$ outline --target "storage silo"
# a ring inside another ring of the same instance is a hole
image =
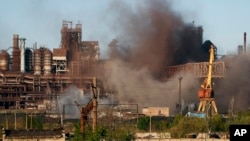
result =
[[[41,75],[41,53],[40,49],[38,49],[34,51],[34,75]]]
[[[25,40],[27,39],[23,38],[18,39],[20,40],[20,70],[23,74],[25,71],[25,65],[26,67],[25,60]]]
[[[45,49],[44,54],[44,62],[43,60],[44,64],[43,63],[44,67],[43,65],[44,71],[44,75],[47,75],[51,73],[52,63],[51,64],[52,60],[52,54],[50,50],[49,49]]]
[[[9,69],[9,57],[10,57],[7,51],[1,51],[0,54],[0,70],[4,71],[8,71]]]
[[[33,68],[32,59],[33,59],[32,54],[32,53],[31,49],[27,48],[25,50],[25,72],[31,72]]]

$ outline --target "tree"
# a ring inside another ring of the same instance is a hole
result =
[[[83,139],[83,135],[80,131],[80,124],[78,123],[76,124],[75,125],[74,137],[72,141],[82,141]]]
[[[85,135],[85,140],[92,141],[100,141],[100,140],[105,138],[107,134],[107,130],[105,128],[97,127],[95,131],[94,132],[90,129],[86,130]]]
[[[225,122],[223,122],[222,117],[219,115],[215,115],[211,118],[211,122],[210,120],[209,125],[212,131],[225,131],[226,129],[225,130],[226,125],[225,127]]]
[[[146,131],[149,129],[149,125],[150,119],[149,117],[141,117],[143,118],[139,118],[138,123],[138,129]]]

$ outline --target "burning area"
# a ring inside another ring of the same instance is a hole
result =
[[[120,102],[129,102],[138,103],[140,107],[149,106],[169,106],[172,112],[178,102],[178,90],[179,84],[178,77],[182,76],[182,99],[187,103],[198,102],[197,91],[200,87],[200,80],[189,74],[181,74],[173,77],[170,81],[164,82],[160,81],[162,72],[166,66],[181,64],[192,62],[208,62],[209,58],[209,49],[203,46],[203,39],[202,34],[204,30],[200,27],[195,27],[194,24],[185,23],[180,13],[175,12],[171,7],[170,3],[166,1],[148,1],[138,2],[132,7],[125,3],[115,1],[109,6],[117,9],[111,8],[109,12],[115,22],[110,23],[112,31],[117,34],[117,38],[109,44],[110,48],[109,55],[112,61],[112,66],[106,75],[108,84],[118,90],[118,98]],[[248,57],[241,57],[241,59],[237,59],[230,63],[233,68],[227,68],[228,72],[224,79],[217,81],[215,87],[215,100],[218,106],[219,111],[227,111],[229,107],[229,103],[233,96],[238,100],[238,106],[235,106],[235,110],[245,108],[250,105],[248,95],[250,88],[246,86],[249,82],[247,77],[248,68],[243,67],[244,75],[236,69],[249,60]],[[235,81],[238,82],[235,87]],[[235,79],[240,79],[239,82]]]
[[[111,7],[117,7],[115,12],[111,9],[109,13],[116,13],[109,15],[116,20],[112,23],[110,23],[112,30],[117,34],[117,38],[112,41],[109,45],[110,49],[109,55],[112,61],[111,69],[107,72],[107,80],[109,85],[114,86],[118,93],[118,98],[120,102],[130,102],[138,103],[140,107],[149,106],[168,106],[173,110],[177,101],[178,103],[178,76],[167,82],[160,82],[162,72],[166,66],[188,63],[188,62],[207,61],[208,59],[208,50],[201,47],[202,43],[202,36],[197,35],[202,32],[202,28],[197,28],[192,24],[188,24],[184,22],[180,14],[175,12],[171,8],[171,4],[165,1],[149,1],[139,2],[133,7],[131,7],[125,3],[114,1],[111,5]],[[187,92],[182,96],[189,101],[197,100],[196,95],[199,85],[196,79],[188,74],[183,74],[184,76],[182,87]]]
[[[139,104],[139,108],[151,106],[166,106],[170,108],[170,112],[173,113],[179,100],[179,88],[180,84],[179,77],[183,78],[181,82],[182,96],[182,105],[198,103],[197,91],[199,90],[202,80],[197,79],[195,76],[181,72],[173,77],[168,81],[162,81],[162,73],[167,66],[183,64],[193,62],[209,62],[209,46],[206,44],[212,42],[208,41],[203,42],[203,31],[202,27],[196,26],[192,23],[185,23],[181,14],[174,11],[168,1],[149,1],[139,1],[133,6],[123,1],[112,1],[107,11],[109,14],[105,16],[110,29],[116,36],[114,40],[110,42],[108,55],[111,60],[108,69],[104,74],[103,69],[98,69],[104,77],[105,85],[114,88],[117,92],[117,96],[119,104],[134,103]],[[236,99],[234,110],[246,109],[249,105],[249,101],[248,94],[250,90],[247,86],[250,80],[246,77],[248,70],[247,66],[243,64],[248,64],[249,59],[248,55],[232,58],[223,58],[219,61],[225,61],[227,68],[227,72],[225,77],[215,82],[214,88],[215,92],[215,99],[219,112],[227,112],[230,107],[232,99]],[[244,67],[239,72],[238,68],[243,65]],[[237,84],[231,83],[237,81]]]

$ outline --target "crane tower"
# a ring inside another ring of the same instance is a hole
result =
[[[211,81],[212,77],[212,68],[214,60],[214,54],[215,48],[212,44],[209,51],[210,53],[209,64],[208,68],[208,72],[207,76],[201,86],[200,90],[198,92],[198,96],[200,100],[200,102],[198,108],[198,112],[206,112],[208,114],[217,114],[218,112],[215,102],[214,97],[214,90],[213,90]]]

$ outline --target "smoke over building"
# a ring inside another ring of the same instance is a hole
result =
[[[98,80],[97,85],[100,90],[100,95],[105,96],[114,93],[120,103],[137,103],[139,107],[150,106],[169,106],[172,113],[179,100],[178,97],[180,82],[179,77],[183,78],[181,82],[182,96],[182,100],[186,103],[198,102],[197,92],[200,86],[202,80],[198,79],[190,73],[178,72],[166,81],[162,79],[167,67],[194,62],[208,62],[209,58],[209,48],[212,42],[208,40],[203,42],[203,28],[192,23],[186,23],[181,16],[181,14],[174,11],[169,2],[157,0],[152,1],[148,0],[143,2],[137,1],[132,7],[123,1],[114,1],[111,3],[104,20],[110,25],[110,31],[117,37],[109,43],[109,60],[102,60],[99,56],[99,42],[82,40],[82,23],[78,22],[74,27],[71,21],[63,21],[61,32],[61,41],[60,48],[55,48],[51,52],[48,47],[42,46],[38,49],[36,43],[33,48],[25,47],[25,38],[19,38],[18,34],[13,35],[13,50],[10,56],[6,50],[1,51],[0,57],[2,62],[0,68],[1,72],[0,81],[1,95],[0,108],[10,109],[15,107],[22,108],[32,108],[38,108],[39,106],[34,97],[40,100],[44,104],[43,100],[51,100],[51,94],[59,95],[69,87],[73,85],[83,90],[83,93],[90,91],[89,85],[92,83],[92,78],[97,76]],[[218,105],[218,109],[227,109],[230,100],[234,96],[238,103],[235,109],[241,109],[249,106],[249,100],[247,95],[250,91],[248,87],[249,82],[248,77],[249,54],[244,51],[240,51],[242,55],[232,58],[226,58],[220,59],[225,62],[227,69],[227,73],[225,77],[215,82],[215,99]],[[83,99],[82,93],[79,93],[74,86],[72,91],[68,91],[69,96],[59,101],[61,105],[66,104],[72,104],[72,97],[76,94],[75,99]],[[244,46],[241,50],[246,49],[246,33],[244,36]],[[78,103],[87,103],[89,98],[82,100]],[[116,103],[116,99],[111,102]]]
[[[195,23],[185,23],[180,14],[171,9],[171,4],[165,1],[144,1],[144,3],[139,2],[133,7],[120,2],[114,2],[110,7],[117,7],[114,14],[110,14],[115,17],[114,23],[110,23],[111,27],[117,34],[117,38],[110,43],[110,56],[114,61],[112,63],[112,68],[109,72],[107,82],[118,90],[118,98],[122,101],[128,101],[137,103],[142,106],[147,106],[151,105],[158,106],[170,106],[172,110],[174,105],[178,100],[178,76],[174,76],[171,80],[172,81],[164,82],[159,81],[163,70],[167,66],[182,64],[193,62],[208,62],[209,58],[209,48],[212,42],[208,40],[203,43],[203,31],[202,27],[193,25]],[[243,107],[249,106],[249,99],[244,99],[249,91],[247,85],[249,80],[242,75],[242,80],[237,81],[237,89],[231,82],[241,75],[239,72],[233,75],[244,59],[246,63],[247,58],[243,59],[238,59],[228,63],[238,67],[232,69],[227,67],[230,70],[225,77],[225,79],[216,80],[215,93],[215,98],[220,110],[227,111],[232,95],[237,95],[237,99],[239,99],[245,103]],[[177,74],[183,76],[182,86],[183,92],[183,99],[187,102],[198,102],[197,93],[201,82],[197,79],[189,74]],[[246,67],[244,70],[244,74],[248,72]],[[111,8],[110,13],[114,13],[113,9]],[[230,91],[228,87],[235,90]]]
[[[172,10],[169,3],[165,1],[148,1],[145,3],[139,3],[135,6],[135,10],[125,4],[117,3],[113,4],[120,9],[116,13],[115,18],[117,18],[116,23],[114,23],[114,29],[119,34],[117,37],[116,41],[118,41],[117,49],[111,52],[111,56],[114,56],[129,63],[132,68],[141,68],[147,66],[151,73],[155,75],[159,74],[163,67],[170,65],[182,64],[194,61],[207,61],[208,55],[208,51],[201,48],[203,37],[202,38],[203,31],[202,27],[195,27],[194,24],[186,24],[179,15]]]
[[[178,96],[178,76],[171,81],[167,82],[160,82],[162,72],[166,66],[188,63],[189,62],[194,62],[207,61],[209,56],[208,48],[203,48],[201,47],[203,40],[203,31],[202,27],[197,27],[193,24],[188,24],[184,22],[179,14],[172,10],[169,3],[164,1],[148,1],[145,3],[138,2],[134,9],[125,3],[115,2],[110,7],[119,7],[113,15],[116,22],[111,24],[114,31],[118,33],[117,38],[112,41],[109,45],[110,49],[110,55],[112,62],[112,68],[109,72],[107,81],[118,90],[118,96],[121,101],[137,102],[142,106],[148,106],[152,105],[163,106],[174,106]],[[189,75],[183,79],[183,83],[190,82],[194,82],[192,83],[183,84],[183,89],[190,90],[192,91],[187,94],[194,93],[187,97],[188,99],[192,99],[196,98],[196,92],[194,88],[198,86],[196,80]]]
[[[215,84],[217,96],[216,97],[219,109],[223,111],[228,112],[228,109],[233,108],[234,112],[235,112],[248,109],[250,106],[250,99],[249,97],[250,89],[249,87],[250,81],[249,77],[250,55],[248,51],[246,55],[232,56],[226,56],[221,59],[227,64],[227,70],[226,74],[224,78],[220,80]],[[230,100],[234,99],[234,102],[230,104]]]

